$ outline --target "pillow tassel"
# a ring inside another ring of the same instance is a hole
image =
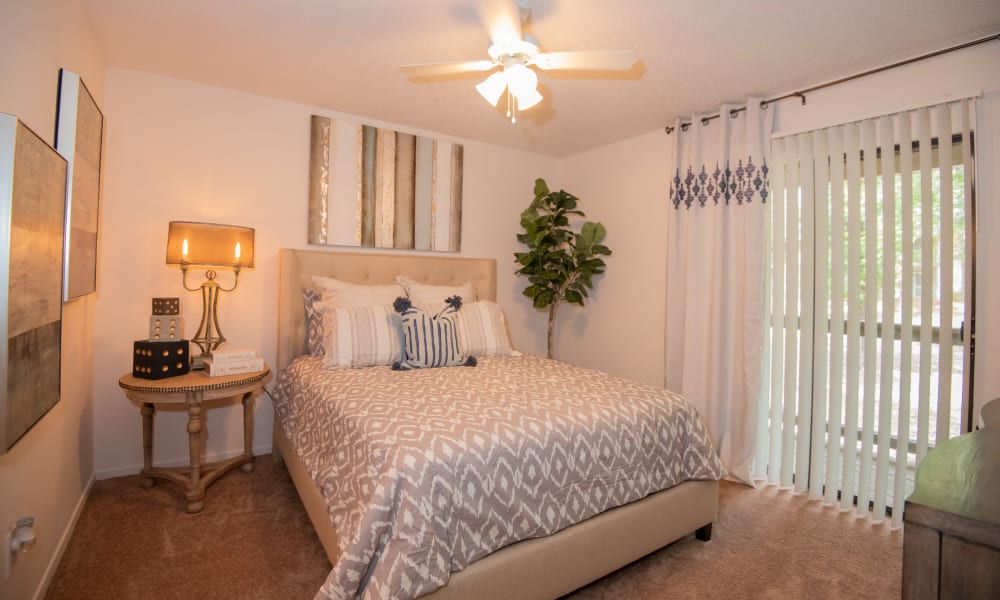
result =
[[[393,308],[397,313],[402,314],[408,310],[412,307],[412,302],[408,298],[400,296],[401,297],[397,297],[393,303]]]

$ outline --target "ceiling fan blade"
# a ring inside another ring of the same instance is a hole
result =
[[[522,41],[521,15],[520,8],[516,0],[480,0],[479,11],[481,20],[488,29],[492,43],[496,45],[509,45]]]
[[[565,69],[570,70],[629,70],[637,60],[636,54],[632,50],[610,51],[578,51],[550,52],[539,54],[533,61],[540,69],[547,70]]]
[[[412,75],[423,76],[445,75],[469,72],[483,72],[491,70],[497,65],[489,60],[481,60],[479,61],[454,62],[424,63],[401,65],[400,69]]]

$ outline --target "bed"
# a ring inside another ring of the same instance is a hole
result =
[[[557,598],[693,532],[701,539],[708,540],[718,509],[718,477],[704,480],[688,480],[596,515],[547,535],[510,544],[475,560],[449,576],[446,584],[421,597],[436,600],[459,598],[495,599],[508,598]],[[496,265],[493,259],[449,258],[387,254],[337,252],[284,249],[280,251],[279,324],[277,367],[279,372],[289,367],[296,358],[306,353],[306,328],[302,289],[310,285],[313,274],[364,284],[392,283],[398,273],[431,285],[453,285],[472,280],[481,299],[496,299]],[[276,415],[274,431],[275,459],[284,461],[321,542],[333,565],[337,565],[342,550],[328,504],[299,451],[291,444],[291,437]],[[512,365],[483,360],[483,372],[508,369]],[[295,363],[306,366],[308,358]]]

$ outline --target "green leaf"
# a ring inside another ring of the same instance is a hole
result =
[[[544,288],[534,285],[526,287],[522,294],[530,298],[535,298]]]
[[[555,194],[555,205],[558,210],[563,211],[575,209],[577,205],[577,201],[576,197],[561,190]]]
[[[598,269],[602,269],[606,266],[603,259],[597,258],[591,258],[585,261],[584,265],[586,269],[593,273],[596,273]]]
[[[585,222],[581,228],[580,239],[588,248],[592,247],[602,241],[606,236],[606,230],[602,223],[589,222]]]
[[[534,297],[533,304],[535,308],[544,308],[553,302],[554,298],[554,293],[548,290],[545,290],[540,292]]]
[[[530,264],[533,256],[529,253],[515,253],[515,258],[518,263],[522,265],[526,266]]]
[[[534,190],[534,194],[536,198],[542,197],[549,194],[549,189],[544,179],[538,178],[535,182]]]

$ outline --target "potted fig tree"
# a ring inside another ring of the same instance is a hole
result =
[[[606,229],[601,223],[584,221],[577,232],[571,223],[584,218],[585,214],[578,208],[579,198],[563,190],[550,191],[544,179],[535,180],[533,201],[521,214],[520,223],[524,230],[516,239],[527,247],[527,251],[514,253],[518,267],[516,274],[527,276],[529,284],[522,293],[532,300],[534,308],[548,310],[547,356],[553,358],[554,323],[559,305],[566,302],[583,306],[594,284],[594,276],[604,273],[606,265],[601,257],[611,255],[611,250],[602,243],[606,235]]]

